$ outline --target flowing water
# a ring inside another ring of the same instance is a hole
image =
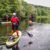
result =
[[[33,34],[33,37],[30,37],[26,34],[26,32],[23,32],[24,34],[21,38],[21,39],[20,38],[19,45],[18,45],[18,50],[50,50],[50,24],[38,24],[38,23],[33,25],[33,26],[31,26],[27,30],[30,34]],[[4,48],[2,50],[13,50],[11,48],[9,49],[6,48],[4,45],[2,47]],[[1,48],[1,47],[0,48]],[[0,49],[1,50],[1,49]],[[17,50],[17,49],[16,50]]]

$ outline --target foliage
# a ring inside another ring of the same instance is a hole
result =
[[[19,16],[21,20],[28,19],[30,15],[30,14],[34,14],[38,16],[48,16],[50,13],[50,8],[45,7],[41,6],[37,6],[30,4],[27,3],[22,0],[0,0],[0,18],[4,17],[7,13],[8,15],[12,16],[12,13],[15,12],[16,12],[18,16]]]
[[[36,18],[36,22],[43,23],[50,23],[50,19],[48,15],[48,17],[46,16],[37,16]]]
[[[12,15],[13,12],[16,12],[18,16],[22,17],[20,18],[25,18],[26,17],[30,14],[32,13],[33,14],[35,10],[34,11],[35,7],[30,4],[28,4],[22,0],[0,0],[0,17],[5,17],[3,16],[7,14]],[[33,10],[33,8],[34,8],[34,9]],[[30,10],[31,10],[31,11],[30,12]]]

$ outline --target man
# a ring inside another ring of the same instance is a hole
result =
[[[13,15],[11,19],[12,25],[12,32],[16,31],[17,33],[19,24],[19,19],[16,15],[16,13],[13,13]]]

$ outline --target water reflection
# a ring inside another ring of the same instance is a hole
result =
[[[23,47],[25,47],[34,43],[31,41],[30,42],[29,41],[27,45],[26,43]]]

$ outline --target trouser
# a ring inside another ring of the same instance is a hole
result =
[[[17,23],[12,23],[12,30],[18,30],[18,28],[19,24]]]

